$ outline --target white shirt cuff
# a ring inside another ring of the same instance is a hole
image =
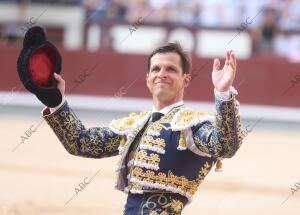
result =
[[[64,104],[66,100],[65,95],[62,99],[62,102],[57,106],[53,108],[50,108],[50,113],[52,113],[56,111],[58,109]]]
[[[230,90],[226,90],[228,91],[221,92],[215,89],[215,96],[223,100],[230,100],[231,98],[231,94]]]

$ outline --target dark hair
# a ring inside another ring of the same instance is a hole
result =
[[[191,58],[188,52],[184,51],[182,47],[179,42],[176,41],[175,43],[169,43],[166,45],[159,47],[152,52],[148,57],[148,72],[149,74],[151,63],[151,59],[155,54],[162,53],[168,53],[172,52],[177,53],[180,57],[183,74],[190,74],[191,67],[192,61],[191,63]]]

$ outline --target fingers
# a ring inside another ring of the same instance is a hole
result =
[[[236,60],[235,55],[233,51],[234,50],[231,50],[230,57],[230,64],[234,71],[236,71]]]
[[[62,76],[56,73],[54,73],[54,78],[58,81],[58,85],[65,85],[65,80],[61,77]]]
[[[236,67],[236,63],[237,65],[236,60],[236,58],[234,53],[232,50],[231,54],[231,58],[233,62],[234,66],[235,69]]]
[[[225,65],[229,65],[230,58],[231,56],[231,51],[233,50],[229,50],[226,52],[226,56]]]
[[[60,84],[60,82],[64,82],[64,79],[61,77],[62,76],[56,73],[54,73],[54,77]]]
[[[219,70],[220,68],[220,61],[217,57],[216,59],[215,57],[213,65],[213,70]]]
[[[236,70],[236,58],[234,53],[233,50],[228,50],[226,53],[226,58],[225,65],[230,66],[235,70]]]
[[[65,81],[61,76],[61,75],[56,74],[58,73],[54,73],[54,77],[58,82],[58,86],[57,86],[60,91],[62,96],[64,96],[65,88]]]
[[[236,58],[234,53],[233,50],[228,50],[226,53],[225,65],[228,66],[234,67],[233,68],[235,71],[236,67]],[[220,61],[219,59],[215,59],[214,62],[214,70],[219,70],[220,68]]]

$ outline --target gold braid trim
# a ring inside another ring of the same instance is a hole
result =
[[[210,165],[206,162],[199,172],[197,179],[193,180],[189,180],[184,176],[178,176],[174,174],[169,169],[168,175],[162,172],[147,170],[144,171],[141,167],[134,167],[130,180],[131,183],[136,184],[142,185],[143,187],[150,188],[155,188],[161,190],[165,190],[180,194],[185,196],[191,201],[193,194],[197,191],[198,187],[202,182],[214,164]]]
[[[190,109],[184,108],[183,108],[176,113],[171,123],[172,130],[177,131],[181,131],[205,121],[213,121],[214,119],[215,118],[213,113],[209,112],[205,112],[200,110],[196,111]]]
[[[149,150],[156,151],[159,153],[163,154],[165,153],[165,149],[164,151],[166,145],[165,140],[161,138],[158,138],[154,139],[153,136],[152,136],[147,135],[142,138],[141,147]],[[155,150],[156,149],[158,150]]]
[[[146,116],[150,114],[150,112],[148,111],[142,111],[141,113],[137,114],[136,113],[132,113],[127,117],[121,119],[115,120],[112,121],[109,126],[114,132],[120,135],[128,135],[130,131],[131,131],[137,128],[141,121],[142,122],[145,117]]]

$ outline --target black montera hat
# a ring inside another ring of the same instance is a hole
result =
[[[60,54],[58,50],[53,44],[46,40],[46,36],[44,30],[40,27],[36,26],[31,28],[26,32],[25,37],[23,43],[23,48],[19,56],[17,64],[17,68],[20,79],[27,90],[36,95],[39,100],[44,104],[49,107],[54,107],[60,104],[62,100],[62,96],[57,86],[57,82],[53,75],[54,72],[59,74],[61,70],[61,58]]]

